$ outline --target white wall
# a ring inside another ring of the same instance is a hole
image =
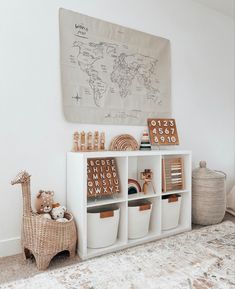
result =
[[[32,189],[33,195],[42,188],[55,190],[57,201],[65,203],[66,173],[66,152],[71,149],[73,130],[105,130],[108,140],[116,134],[127,132],[139,139],[144,127],[102,126],[91,125],[83,126],[66,122],[62,110],[60,83],[58,13],[59,7],[68,8],[92,16],[170,39],[172,54],[172,97],[173,117],[176,117],[182,148],[193,150],[193,160],[196,165],[200,159],[207,160],[209,167],[225,171],[228,175],[228,187],[234,182],[234,128],[234,55],[233,20],[190,0],[92,0],[20,0],[1,0],[0,5],[0,137],[0,193],[1,197],[0,208],[0,255],[12,254],[19,251],[20,222],[22,209],[22,203],[20,187],[11,187],[10,181],[20,169],[25,168],[32,174]]]

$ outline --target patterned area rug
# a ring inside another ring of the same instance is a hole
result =
[[[52,271],[41,273],[31,278],[17,281],[0,286],[1,289],[55,289],[165,289],[235,289],[235,224],[231,222],[225,222],[221,224],[200,229],[143,245],[86,261],[64,268]]]

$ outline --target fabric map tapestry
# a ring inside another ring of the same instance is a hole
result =
[[[66,119],[71,122],[105,124],[138,125],[146,125],[146,119],[153,117],[168,117],[171,111],[170,98],[171,91],[170,66],[170,44],[169,40],[104,21],[61,8],[59,17],[60,23],[61,76],[64,111]]]

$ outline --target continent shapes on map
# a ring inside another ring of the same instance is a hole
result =
[[[84,43],[80,41],[74,41],[73,47],[77,49],[77,63],[80,68],[88,77],[88,82],[93,94],[94,104],[98,107],[102,107],[104,102],[105,95],[108,91],[108,87],[110,86],[110,82],[118,86],[120,97],[124,99],[131,94],[132,83],[134,79],[147,90],[146,98],[155,102],[158,100],[158,95],[159,91],[156,87],[158,84],[156,79],[154,85],[152,82],[152,77],[155,73],[157,59],[137,53],[129,54],[122,52],[123,50],[118,45],[105,42],[93,43],[95,42]],[[109,75],[109,79],[105,79],[104,72]],[[74,63],[74,58],[71,58],[71,63]],[[113,64],[110,67],[109,63]]]
[[[98,60],[103,58],[103,50],[102,45],[98,45],[94,43],[90,43],[86,44],[81,42],[82,41],[76,41],[73,43],[73,47],[77,47],[78,51],[77,58],[77,62],[81,70],[87,74],[89,78],[89,85],[92,89],[93,93],[94,102],[96,106],[100,106],[100,103],[107,88],[107,83],[103,82],[99,75],[97,70],[93,69],[93,64]]]
[[[94,101],[95,105],[99,107],[102,106],[102,102],[104,101],[104,96],[106,92],[108,87],[108,83],[103,80],[100,75],[100,71],[96,70],[94,67],[97,62],[102,59],[103,60],[108,55],[111,57],[116,57],[116,45],[103,42],[97,43],[90,42],[87,44],[80,41],[74,41],[73,47],[78,47],[77,62],[81,70],[85,72],[89,77],[89,85],[93,92]],[[103,70],[106,70],[106,66],[101,63],[100,64]]]
[[[147,99],[151,94],[151,99],[157,98],[158,89],[153,87],[151,78],[154,73],[157,61],[158,60],[151,57],[136,53],[136,54],[127,55],[126,53],[121,53],[116,60],[113,68],[113,72],[111,74],[111,81],[118,84],[120,92],[120,96],[123,98],[127,97],[127,95],[131,93],[130,89],[131,87],[132,81],[136,78],[140,84],[146,88],[147,92]]]

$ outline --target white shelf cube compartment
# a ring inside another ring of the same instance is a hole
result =
[[[161,200],[159,196],[155,197],[151,197],[146,200],[149,201],[152,203],[152,208],[150,218],[149,229],[147,235],[144,236],[140,238],[132,239],[128,239],[128,246],[132,246],[141,244],[147,242],[159,239],[160,237],[161,239]]]
[[[162,198],[162,223],[162,230],[164,231],[176,228],[179,224],[180,213],[181,209],[181,202],[182,198],[181,195],[177,194],[179,195],[170,195],[163,197]],[[172,196],[177,196],[173,198],[175,199],[172,199]]]
[[[107,237],[109,240],[109,233],[111,233],[110,239],[114,236],[114,232],[117,232],[116,236],[116,240],[112,243],[106,246],[106,241],[104,241],[104,245],[101,244],[100,247],[107,247],[112,245],[118,242],[126,242],[127,238],[127,210],[126,201],[121,203],[115,203],[108,205],[92,208],[87,208],[87,228],[88,226],[87,235],[87,247],[92,249],[99,249],[98,244],[97,248],[88,244],[93,243],[88,240],[91,235],[95,237],[95,234],[93,234],[93,231],[98,230],[97,235],[99,234],[101,240],[104,234],[104,239]],[[92,223],[88,224],[91,219]]]
[[[144,199],[128,202],[128,239],[138,239],[144,237],[149,233],[150,221],[152,210],[153,204],[149,200]]]
[[[99,255],[99,252],[107,251],[108,252],[114,248],[118,246],[123,245],[127,243],[127,202],[123,202],[117,204],[107,205],[90,209],[88,209],[88,212],[91,212],[95,210],[95,212],[111,212],[114,208],[114,213],[112,217],[107,215],[107,219],[105,216],[101,222],[98,219],[98,223],[94,224],[96,227],[92,233],[92,231],[92,227],[89,227],[89,217],[88,215],[87,224],[88,229],[87,234],[88,234],[87,239],[87,256],[90,257]],[[93,236],[101,239],[93,242],[94,243],[99,245],[97,246],[90,246],[89,236],[93,234]],[[116,232],[117,217],[115,218],[115,212],[119,219],[118,221],[117,236],[115,240],[113,239]],[[95,231],[97,231],[97,236],[95,236]],[[111,241],[112,243],[108,242]]]
[[[87,214],[87,244],[88,248],[102,248],[107,247],[112,245],[116,242],[117,238],[120,218],[120,209],[116,205],[111,207],[99,207],[88,209]]]
[[[182,194],[177,194],[179,197],[177,202],[168,203],[167,199],[162,200],[161,206],[162,214],[162,233],[174,232],[178,230],[178,229],[183,230],[191,229],[191,202],[188,200],[191,200],[191,196],[190,192],[186,193],[186,192]]]
[[[127,183],[128,182],[127,177],[127,157],[115,157],[115,158],[119,180],[120,191],[121,192],[110,195],[105,196],[101,196],[87,197],[87,207],[89,208],[103,205],[122,202],[126,200],[126,190],[128,190]],[[87,161],[88,160],[94,157],[87,157]],[[100,156],[99,159],[103,159]]]
[[[129,156],[128,159],[128,179],[134,179],[138,181],[140,183],[141,187],[141,192],[142,190],[144,181],[142,179],[141,181],[140,173],[144,171],[145,169],[149,169],[151,170],[153,174],[153,178],[152,182],[148,186],[148,191],[146,195],[145,193],[145,197],[151,196],[154,195],[160,195],[161,191],[161,156],[157,155],[153,155],[151,156],[148,155],[144,156]],[[132,197],[130,194],[130,199],[132,199]],[[139,195],[143,197],[141,194]]]
[[[191,190],[191,169],[192,171],[191,164],[192,160],[191,159],[191,153],[180,154],[174,153],[176,154],[167,154],[161,157],[164,158],[178,158],[178,157],[183,159],[183,169],[184,187],[182,190],[178,190],[172,191],[162,192],[162,194],[166,195],[176,193],[180,193],[187,192]]]

